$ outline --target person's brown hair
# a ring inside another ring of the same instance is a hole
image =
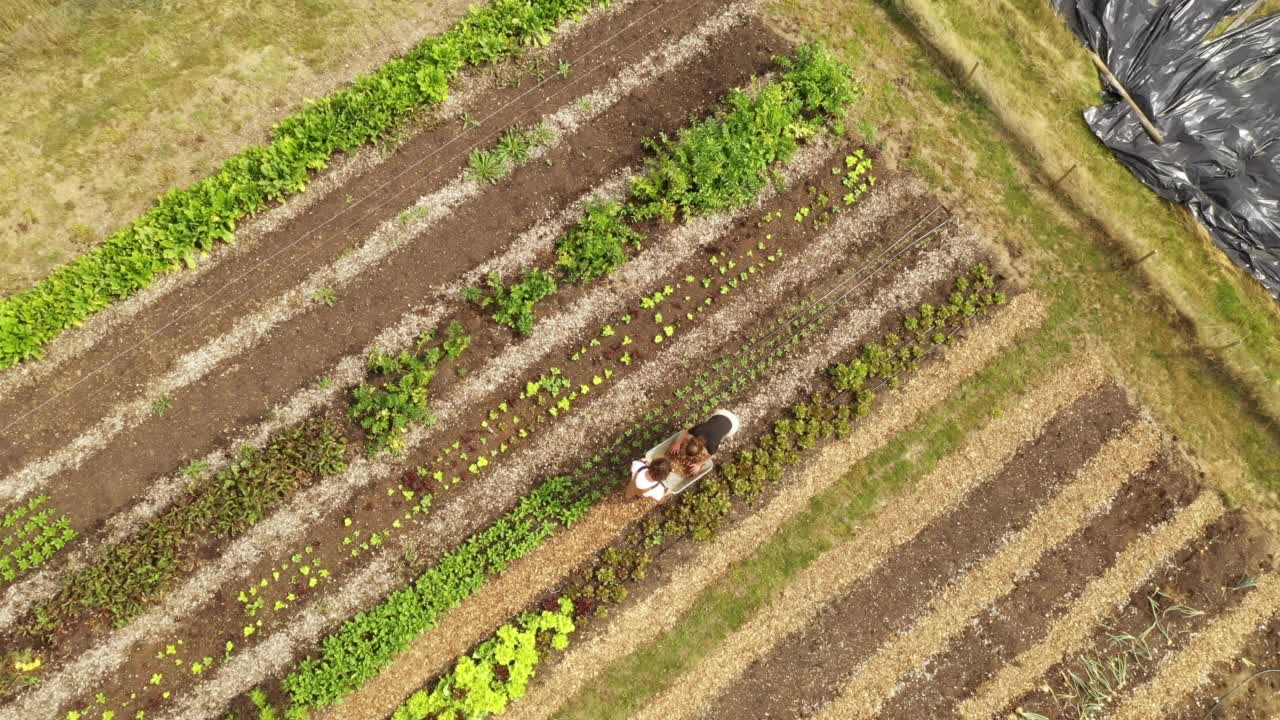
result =
[[[682,448],[682,454],[684,459],[690,462],[695,462],[700,461],[707,449],[705,441],[701,436],[692,435],[687,439]]]
[[[647,467],[651,479],[657,482],[661,482],[669,476],[673,468],[671,461],[664,457],[660,457],[650,462]]]

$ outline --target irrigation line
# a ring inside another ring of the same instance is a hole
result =
[[[1268,669],[1256,673],[1242,681],[1224,695],[1210,708],[1209,712],[1205,714],[1204,720],[1209,720],[1217,709],[1231,696],[1259,677],[1273,673],[1280,673],[1280,669]]]
[[[884,248],[879,254],[871,258],[871,262],[874,262],[887,253],[892,251],[902,240],[915,231],[918,227],[924,223],[939,209],[945,209],[941,204],[932,209],[918,220],[892,243]],[[842,281],[831,288],[821,297],[808,302],[812,304],[819,304],[832,294],[836,292],[846,283],[858,277],[858,273],[868,266],[864,265],[850,277]],[[771,332],[762,337],[755,339],[743,349],[748,350],[769,337],[801,315],[803,311],[799,311],[791,318],[779,323]]]
[[[78,379],[73,384],[42,403],[17,416],[0,431],[7,431],[28,416],[76,389],[82,383],[96,375],[122,357],[132,353],[218,296],[225,290],[292,248],[304,239],[314,234],[449,147],[466,134],[465,128],[459,134],[428,154],[415,161],[358,200],[343,207],[330,217],[250,267],[199,301],[186,307],[180,314],[130,347],[118,353]],[[288,260],[285,265],[269,277],[274,278],[284,269],[293,266],[316,250],[327,246],[336,238],[341,236],[399,199],[409,188],[405,188],[395,192],[371,210],[337,232],[333,237]],[[665,28],[667,24],[706,2],[706,0],[695,0],[689,6],[669,17],[666,23],[658,24],[578,77],[585,78],[604,67],[607,63],[658,31]],[[662,0],[657,6],[600,42],[571,61],[569,65],[575,65],[666,6],[671,0]],[[495,110],[480,121],[481,125],[550,82],[556,76],[548,76]],[[494,132],[474,143],[460,153],[449,158],[451,163],[500,133]],[[265,283],[261,281],[249,286],[242,292],[228,299],[232,303]],[[567,85],[551,93],[544,102],[575,86]],[[188,326],[177,333],[176,338],[185,335],[192,327]],[[135,368],[126,368],[120,375],[129,373]]]

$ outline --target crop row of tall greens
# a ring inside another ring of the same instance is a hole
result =
[[[336,426],[327,421],[310,421],[277,433],[261,451],[247,446],[236,460],[209,478],[205,467],[188,467],[193,483],[184,496],[131,537],[108,548],[95,562],[63,579],[59,593],[33,608],[31,631],[55,633],[61,626],[84,615],[104,616],[117,626],[127,623],[164,593],[179,569],[193,561],[199,548],[214,537],[236,537],[274,510],[284,498],[324,477],[344,470],[347,441]]]
[[[463,68],[502,60],[524,47],[545,45],[558,24],[608,0],[491,0],[488,4],[474,9],[446,33],[425,40],[404,55],[353,81],[351,86],[312,103],[275,125],[270,144],[250,147],[224,162],[218,173],[185,188],[173,190],[160,197],[154,207],[92,251],[63,266],[33,288],[0,301],[0,369],[42,355],[44,346],[66,328],[78,325],[95,312],[148,286],[158,275],[195,264],[197,256],[221,242],[232,242],[237,221],[306,188],[311,172],[324,168],[336,152],[350,151],[384,135],[414,111],[446,100],[450,84]]]
[[[631,585],[643,580],[655,557],[683,537],[703,541],[711,539],[736,502],[754,503],[768,485],[783,481],[785,471],[800,462],[803,453],[826,442],[843,438],[852,432],[857,420],[870,413],[873,396],[866,381],[893,387],[912,371],[931,348],[948,343],[954,332],[1004,302],[1004,295],[994,289],[994,276],[981,264],[955,280],[953,291],[940,307],[925,304],[902,318],[904,336],[889,332],[879,342],[865,344],[855,356],[828,369],[832,386],[786,408],[769,429],[701,482],[697,490],[659,508],[619,542],[597,554],[593,562],[567,587],[555,592],[546,604],[572,610],[578,625],[608,613],[606,608],[626,600]],[[433,691],[420,690],[392,714],[393,720],[425,720],[442,707],[471,709],[472,713],[458,716],[479,719],[498,715],[523,694],[525,681],[516,693],[500,694],[501,685],[479,681],[460,687],[449,673],[431,685]],[[542,653],[531,652],[527,658],[535,664],[527,669],[530,676],[551,651],[565,650],[572,638],[566,634],[542,645]],[[498,637],[482,642],[472,654],[460,657],[455,668],[473,668],[474,658],[483,656]],[[427,705],[424,698],[435,697],[446,687],[452,692],[452,706]],[[851,384],[845,379],[851,367],[866,368],[856,371],[861,380]]]
[[[592,201],[585,209],[582,217],[556,241],[558,278],[550,271],[533,268],[508,287],[495,275],[487,279],[488,289],[468,288],[466,299],[493,310],[493,320],[525,336],[533,332],[535,303],[557,292],[559,282],[585,283],[607,276],[627,261],[628,251],[641,247],[646,236],[641,226],[652,221],[673,221],[746,205],[771,181],[776,164],[788,161],[804,141],[815,136],[825,124],[842,120],[845,110],[862,94],[848,67],[839,62],[823,45],[806,44],[789,56],[775,58],[782,72],[777,80],[751,91],[735,90],[726,97],[723,110],[682,130],[675,139],[663,136],[645,143],[650,151],[644,171],[629,180],[627,197],[621,202]]]

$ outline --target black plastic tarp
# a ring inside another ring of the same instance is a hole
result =
[[[1166,136],[1161,146],[1148,137],[1132,110],[1110,86],[1104,93],[1105,104],[1085,110],[1084,117],[1093,131],[1135,175],[1163,197],[1190,207],[1233,261],[1248,271],[1280,299],[1280,14],[1250,22],[1214,40],[1204,40],[1221,22],[1249,8],[1254,0],[1050,0],[1079,38],[1099,55],[1138,104]]]

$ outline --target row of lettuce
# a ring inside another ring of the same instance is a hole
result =
[[[471,11],[448,32],[425,40],[404,55],[355,80],[351,86],[312,103],[275,125],[270,144],[250,147],[224,162],[218,173],[185,188],[173,190],[160,197],[154,207],[92,251],[67,264],[29,290],[0,301],[0,369],[42,355],[45,345],[65,329],[78,325],[95,312],[148,286],[159,275],[196,262],[197,254],[211,250],[218,242],[232,242],[237,221],[306,188],[311,172],[324,168],[336,152],[350,151],[384,135],[413,111],[445,101],[450,85],[462,69],[504,59],[521,48],[546,44],[558,25],[607,0],[494,0]]]
[[[557,239],[555,268],[528,268],[509,286],[497,275],[489,276],[486,288],[468,288],[466,298],[491,312],[494,321],[527,336],[535,326],[535,304],[557,292],[561,283],[588,283],[609,275],[626,262],[630,251],[642,246],[646,238],[642,226],[653,221],[672,221],[743,206],[753,201],[774,176],[770,170],[789,160],[803,142],[817,135],[827,123],[839,122],[847,109],[862,93],[847,67],[821,45],[801,45],[791,56],[776,58],[781,75],[774,81],[749,90],[735,90],[727,97],[722,110],[683,129],[675,139],[664,136],[646,143],[651,152],[643,172],[629,179],[627,197],[620,202],[598,200],[588,204],[582,218]]]
[[[428,687],[416,692],[392,714],[392,720],[426,720],[430,718],[483,718],[502,714],[511,702],[522,697],[535,670],[554,651],[565,651],[577,626],[593,616],[606,616],[608,607],[626,600],[629,587],[642,580],[655,557],[680,538],[711,539],[736,502],[754,502],[769,485],[783,480],[786,470],[800,462],[803,452],[823,442],[843,438],[851,432],[857,419],[869,414],[875,387],[898,384],[934,346],[948,343],[955,331],[1004,301],[987,267],[979,266],[957,280],[948,301],[937,307],[925,303],[903,319],[903,333],[888,333],[880,342],[867,344],[856,355],[829,368],[831,387],[789,407],[755,442],[702,481],[696,491],[660,508],[620,541],[599,553],[579,577],[544,603],[545,610],[527,612],[458,659],[452,669]],[[519,655],[494,653],[495,648],[509,643],[513,634],[534,627],[535,619],[558,615],[554,631],[525,635],[528,644]]]

